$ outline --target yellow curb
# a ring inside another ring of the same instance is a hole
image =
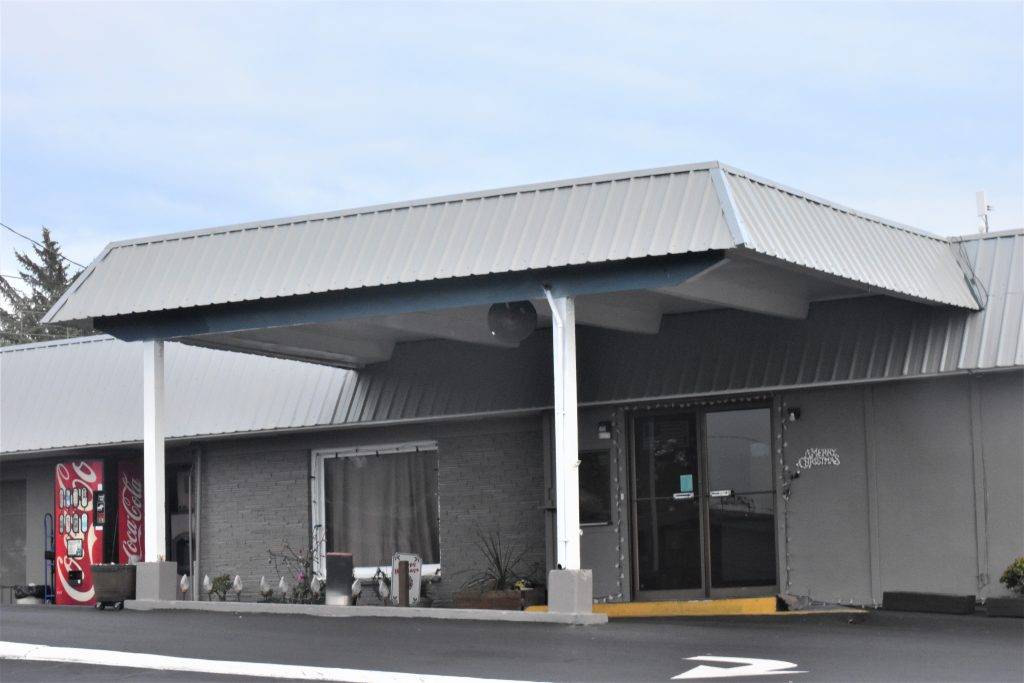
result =
[[[606,614],[610,619],[623,618],[695,616],[760,615],[777,614],[775,596],[767,597],[708,600],[636,602],[626,603],[598,603],[593,605],[593,612]],[[526,611],[547,611],[547,606],[531,606]]]

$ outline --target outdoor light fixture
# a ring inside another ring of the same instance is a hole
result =
[[[799,407],[788,408],[786,413],[788,422],[795,422],[799,420],[801,416],[801,411]]]
[[[537,311],[530,301],[516,301],[494,304],[489,308],[487,318],[490,334],[502,342],[517,343],[527,338],[535,330],[537,323]]]

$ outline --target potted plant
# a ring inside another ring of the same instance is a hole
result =
[[[466,582],[463,589],[454,594],[454,605],[458,608],[522,610],[527,606],[544,603],[546,596],[539,582],[526,575],[521,569],[527,550],[520,545],[503,541],[500,532],[484,533],[478,532],[477,547],[483,559],[483,568]]]
[[[989,616],[998,616],[1024,618],[1024,556],[1017,558],[1009,565],[1001,576],[1000,580],[1014,595],[1010,597],[1003,597],[987,598],[986,603],[986,610]]]

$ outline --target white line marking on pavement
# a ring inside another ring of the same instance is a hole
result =
[[[0,641],[0,659],[47,662],[56,662],[147,669],[230,675],[249,677],[274,678],[357,683],[523,683],[527,682],[456,676],[391,672],[338,668],[238,661],[214,660],[108,650],[73,648],[4,641]]]
[[[731,667],[720,667],[701,665],[673,677],[672,680],[737,677],[744,676],[761,676],[803,673],[807,671],[795,670],[796,664],[779,660],[712,656],[711,655],[691,657],[687,660],[743,664],[743,666]]]

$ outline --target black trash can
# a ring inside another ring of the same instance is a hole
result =
[[[125,600],[135,599],[136,589],[136,565],[100,564],[92,566],[95,595],[95,604],[97,609],[103,609],[107,606],[112,606],[118,609],[123,609]]]

